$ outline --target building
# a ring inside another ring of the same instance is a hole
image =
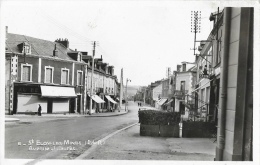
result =
[[[87,52],[69,49],[69,41],[66,39],[58,39],[54,42],[35,38],[23,35],[9,33],[6,29],[6,51],[5,66],[6,70],[5,75],[5,99],[6,97],[5,110],[6,114],[29,113],[33,113],[37,112],[38,104],[40,104],[42,108],[42,113],[86,113],[88,105],[87,102],[88,98],[87,94],[90,88],[90,77],[91,65],[86,58],[90,59]],[[98,59],[95,64],[94,86],[95,94],[103,92],[100,88],[106,89],[103,94],[108,95],[116,96],[115,88],[116,84],[116,76],[113,75],[113,66],[108,66],[106,71],[103,72],[99,70]]]
[[[220,54],[221,58],[220,69],[220,78],[219,101],[217,135],[216,160],[225,161],[253,161],[253,148],[252,141],[254,141],[253,136],[253,49],[254,41],[253,43],[254,17],[254,8],[241,7],[243,8],[224,8],[222,15],[223,15],[223,29],[222,34],[223,40],[220,44],[221,49]]]
[[[191,113],[189,105],[188,107],[188,102],[190,102],[195,99],[192,97],[187,97],[187,95],[191,95],[191,94],[195,88],[196,80],[196,68],[193,67],[187,70],[186,69],[186,63],[181,64],[183,65],[177,65],[176,80],[174,95],[175,99],[175,112],[180,112],[182,120],[186,120],[190,119],[192,114]]]

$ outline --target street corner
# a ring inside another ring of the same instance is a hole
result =
[[[15,122],[13,123],[18,122],[21,120],[17,118],[13,118],[5,117],[5,121],[6,123],[10,123]]]

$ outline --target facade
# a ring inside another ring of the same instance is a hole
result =
[[[252,142],[253,140],[253,46],[254,8],[225,8],[223,12],[223,42],[221,42],[221,62],[220,66],[221,70],[220,79],[220,87],[218,119],[218,123],[216,155],[216,160],[233,161],[248,161],[252,160],[253,150]]]
[[[194,99],[190,97],[186,99],[187,94],[188,95],[191,95],[193,91],[195,88],[196,81],[195,77],[196,75],[196,71],[192,70],[193,69],[186,70],[186,64],[182,64],[182,66],[180,65],[177,66],[176,78],[176,82],[175,86],[176,86],[174,94],[175,100],[175,112],[180,112],[182,120],[188,120],[190,117],[190,111],[191,113],[189,106],[187,105],[188,101],[192,101]]]
[[[167,110],[167,106],[166,104],[169,98],[168,98],[170,90],[170,80],[172,79],[168,78],[167,79],[163,79],[162,82],[162,92],[161,99],[159,103],[160,105],[160,109],[163,110]]]
[[[160,103],[162,92],[162,84],[159,84],[159,85],[153,88],[152,93],[153,103],[155,108],[160,109],[161,104]]]
[[[13,34],[6,32],[6,51],[5,66],[6,70],[5,93],[6,100],[5,109],[6,114],[29,113],[33,113],[37,112],[38,106],[40,104],[42,108],[42,113],[85,113],[88,108],[87,102],[88,98],[87,94],[90,87],[89,73],[91,70],[90,64],[86,57],[88,57],[87,52],[73,50],[69,48],[69,41],[66,39],[63,40],[59,39],[54,42],[39,39],[23,35]],[[113,67],[109,66],[106,72],[99,72],[97,66],[95,66],[94,82],[95,92],[98,93],[101,87],[107,89],[104,94],[115,96],[117,94],[115,90],[116,82],[116,76],[113,75]],[[98,61],[94,64],[97,65]]]

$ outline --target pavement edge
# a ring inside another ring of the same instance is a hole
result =
[[[75,158],[75,160],[79,160],[85,158],[83,157],[87,157],[90,153],[96,149],[98,145],[92,145],[91,147],[87,149],[84,153],[79,156]],[[135,123],[133,124],[128,126],[114,132],[101,139],[100,140],[100,141],[104,141],[115,135],[120,132],[127,129],[132,127],[138,124],[139,123]]]

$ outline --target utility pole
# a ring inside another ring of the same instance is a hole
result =
[[[90,104],[89,115],[91,115],[92,111],[91,113],[92,109],[92,102],[93,88],[93,80],[94,66],[94,61],[95,51],[96,43],[94,40],[93,48],[92,63],[91,79],[91,83],[90,98]]]
[[[146,88],[144,88],[144,107],[145,105],[145,99],[146,95],[145,97],[146,92]]]
[[[128,102],[127,95],[127,84],[129,80],[131,83],[131,80],[127,78],[126,81],[126,85],[125,98],[125,110],[126,112],[127,102]]]
[[[120,94],[119,98],[120,96],[119,103],[119,113],[120,111],[122,106],[122,102],[123,88],[123,67],[121,70],[120,84]]]

